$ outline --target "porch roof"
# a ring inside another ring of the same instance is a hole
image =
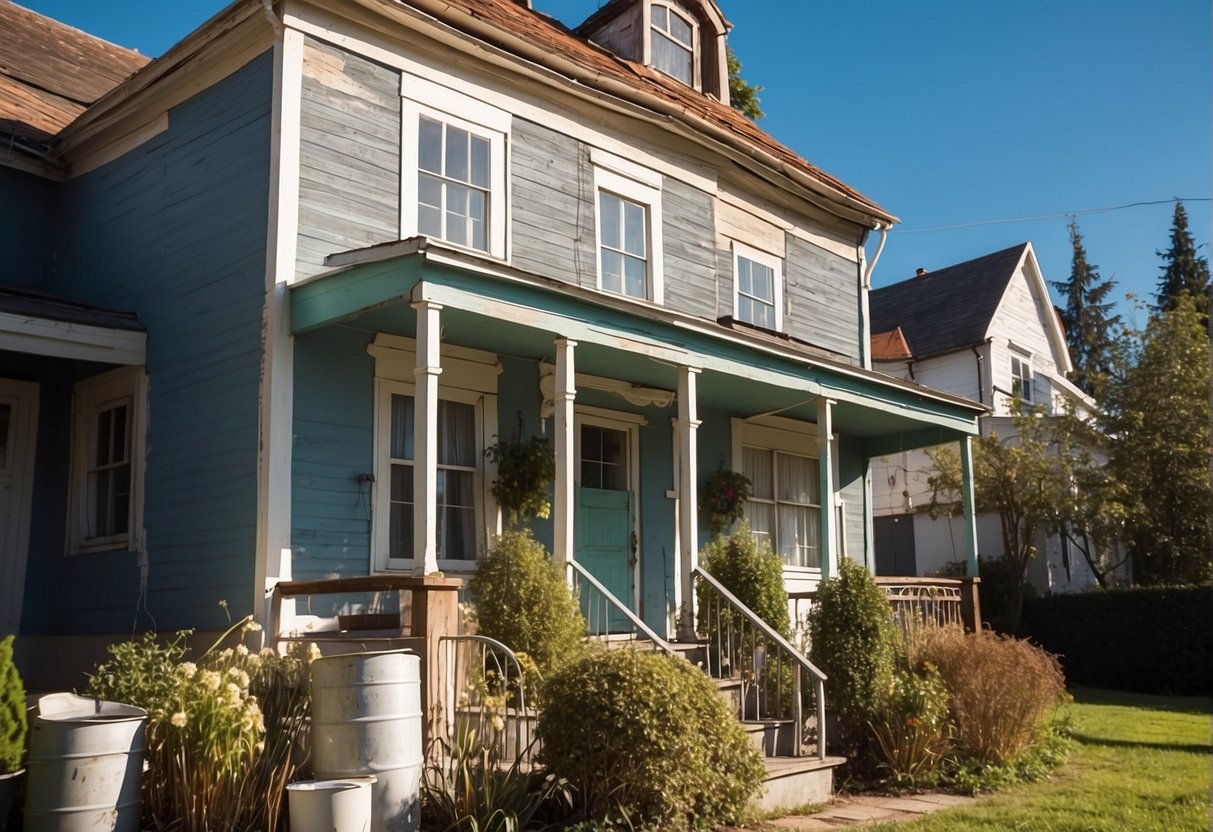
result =
[[[701,370],[697,394],[700,405],[720,409],[743,418],[775,414],[815,422],[819,397],[834,400],[834,423],[841,434],[862,439],[868,457],[977,435],[977,419],[987,408],[969,400],[853,366],[809,345],[779,341],[648,303],[610,295],[530,274],[420,238],[415,238],[331,256],[327,262],[335,269],[296,283],[290,288],[291,326],[294,335],[341,323],[412,338],[416,320],[407,305],[421,300],[442,304],[443,341],[508,355],[538,359],[551,358],[555,336],[577,341],[577,371],[664,390],[676,390],[679,365]]]
[[[146,333],[136,314],[108,309],[44,293],[28,287],[0,284],[0,349],[25,353],[111,364],[136,365],[145,363]]]

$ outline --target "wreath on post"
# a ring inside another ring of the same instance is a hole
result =
[[[709,528],[714,536],[722,533],[743,517],[745,504],[750,496],[751,481],[741,473],[727,469],[721,464],[707,477],[700,500],[701,507],[708,512]]]
[[[499,437],[496,443],[485,450],[486,457],[497,467],[497,477],[492,484],[491,492],[501,509],[506,512],[509,526],[516,526],[521,519],[550,517],[551,505],[548,491],[555,476],[555,461],[553,451],[546,437],[536,435],[522,440],[520,423],[517,437],[513,439]]]

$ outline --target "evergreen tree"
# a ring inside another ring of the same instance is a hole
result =
[[[1157,251],[1158,255],[1163,258],[1162,275],[1158,283],[1156,309],[1169,310],[1175,308],[1179,296],[1185,293],[1193,298],[1202,326],[1208,327],[1210,304],[1210,276],[1207,258],[1197,256],[1197,249],[1188,225],[1188,218],[1182,202],[1176,200],[1171,235],[1171,247],[1166,251]]]
[[[1192,297],[1181,291],[1174,299],[1174,308],[1154,313],[1139,340],[1132,363],[1110,384],[1107,432],[1110,442],[1109,473],[1120,484],[1128,504],[1124,535],[1133,558],[1133,581],[1142,584],[1204,583],[1213,578],[1213,524],[1210,501],[1211,492],[1210,458],[1213,453],[1213,434],[1211,430],[1209,338]]]
[[[760,101],[758,94],[764,88],[760,85],[751,85],[739,76],[742,65],[730,46],[727,50],[727,63],[729,75],[729,89],[731,106],[750,119],[756,121],[764,116],[764,112],[760,108]]]
[[[1113,331],[1120,321],[1119,316],[1109,314],[1114,304],[1106,300],[1115,284],[1114,279],[1102,280],[1095,265],[1088,263],[1081,233],[1073,219],[1069,226],[1069,235],[1073,251],[1071,272],[1068,280],[1051,282],[1066,300],[1061,314],[1072,363],[1074,367],[1071,378],[1078,387],[1090,395],[1098,396],[1111,368],[1113,337]]]

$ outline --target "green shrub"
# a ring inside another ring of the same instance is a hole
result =
[[[1052,596],[1025,601],[1020,634],[1059,656],[1069,684],[1136,692],[1178,695],[1208,695],[1213,692],[1213,631],[1210,627],[1210,611],[1213,607],[1213,586],[1193,587],[1147,587]]]
[[[582,815],[589,818],[624,817],[631,824],[709,828],[735,820],[761,783],[765,771],[760,758],[734,715],[729,712],[709,677],[688,663],[662,654],[615,650],[589,654],[562,670],[547,683],[547,703],[538,725],[542,761],[554,775],[567,779],[574,786]]]
[[[760,542],[754,538],[747,523],[743,523],[731,536],[717,536],[700,552],[699,561],[703,568],[773,629],[786,638],[792,636],[787,595],[784,587],[782,562],[766,542]],[[711,588],[701,582],[697,588],[701,631],[705,631],[708,611],[715,606],[711,601]]]
[[[966,633],[959,627],[941,627],[918,637],[909,660],[920,669],[929,664],[937,667],[948,693],[950,717],[954,724],[956,740],[961,753],[985,765],[1003,765],[1013,761],[1041,737],[1046,716],[1064,700],[1065,681],[1056,658],[1025,641],[988,632]]]
[[[516,652],[524,653],[541,679],[583,653],[586,625],[576,598],[570,590],[561,569],[553,563],[543,545],[534,539],[529,530],[511,530],[496,538],[487,556],[479,560],[476,573],[468,583],[468,596],[474,608],[480,634],[498,640]]]
[[[920,673],[906,668],[895,671],[892,684],[871,726],[882,766],[888,768],[898,784],[914,785],[933,775],[938,768],[948,747],[948,692],[937,669],[927,664]]]
[[[847,559],[840,559],[838,577],[823,581],[818,588],[816,601],[809,616],[811,647],[810,659],[828,676],[825,686],[827,703],[838,715],[839,743],[850,757],[867,748],[871,736],[869,726],[892,684],[894,664],[900,646],[900,635],[892,621],[890,608],[885,595],[865,568]]]
[[[28,729],[24,686],[13,658],[14,637],[10,635],[0,641],[0,774],[20,770],[25,754],[25,743]]]

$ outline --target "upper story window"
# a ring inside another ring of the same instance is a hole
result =
[[[1033,375],[1030,360],[1016,356],[1011,356],[1012,395],[1018,398],[1024,403],[1030,405],[1034,403],[1033,390]]]
[[[654,3],[650,10],[652,66],[690,86],[694,86],[694,26],[690,20],[668,6]]]
[[[146,380],[142,368],[122,368],[81,381],[76,386],[73,419],[71,502],[71,550],[77,552],[108,549],[132,549],[135,545],[135,530],[141,527],[144,412],[146,408]]]
[[[427,80],[404,75],[402,105],[402,181],[401,238],[422,235],[499,258],[506,257],[507,186],[506,181],[506,139],[511,121],[510,114]]]
[[[782,330],[782,302],[783,264],[780,258],[734,243],[734,317],[737,320],[775,331]]]
[[[595,181],[597,196],[597,218],[599,285],[601,290],[661,304],[663,296],[660,177],[624,161],[612,157],[606,160],[624,174],[602,167],[595,167]],[[607,155],[598,153],[594,159],[601,161]]]

